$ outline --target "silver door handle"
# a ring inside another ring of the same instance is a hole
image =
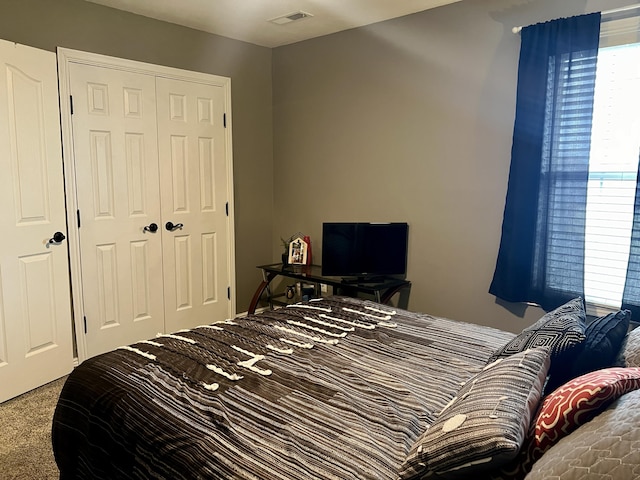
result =
[[[64,234],[61,232],[55,232],[52,238],[50,238],[48,242],[49,244],[60,243],[66,238]]]
[[[166,230],[171,231],[172,231],[176,229],[182,229],[184,225],[181,223],[173,224],[171,221],[167,222],[165,226]]]

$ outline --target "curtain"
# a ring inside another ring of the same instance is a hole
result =
[[[622,309],[629,309],[632,313],[632,318],[637,322],[640,318],[640,167],[639,169],[636,181],[636,186],[634,210],[633,223],[628,264],[624,290],[622,301]]]
[[[512,302],[532,302],[550,310],[577,296],[584,296],[584,239],[591,126],[600,25],[600,12],[526,27],[522,29],[515,118],[510,169],[501,240],[494,275],[489,292],[499,298]]]

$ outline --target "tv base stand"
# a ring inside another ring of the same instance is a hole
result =
[[[271,282],[278,276],[295,279],[303,282],[315,284],[323,284],[333,287],[334,294],[355,297],[366,295],[371,296],[377,303],[388,304],[394,296],[398,293],[398,308],[407,309],[411,285],[411,281],[390,277],[380,277],[362,282],[357,279],[344,279],[339,277],[323,276],[321,266],[315,265],[293,265],[271,264],[258,266],[262,271],[263,278],[252,299],[248,311],[252,315],[263,297],[272,310],[275,304],[285,304],[276,300],[271,290]]]
[[[361,284],[384,283],[389,278],[382,276],[377,276],[373,277],[342,277],[342,284],[347,285]]]

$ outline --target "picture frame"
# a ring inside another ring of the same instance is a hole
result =
[[[307,243],[302,236],[297,236],[290,241],[289,246],[288,263],[292,265],[305,265],[307,262],[308,249],[309,247]]]

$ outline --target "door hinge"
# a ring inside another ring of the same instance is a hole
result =
[[[227,290],[227,294],[228,300],[231,300],[231,293],[230,286],[228,286]]]
[[[84,333],[87,334],[87,320],[86,316],[83,317],[84,321]]]
[[[223,127],[225,128],[227,127],[226,114],[225,112],[223,115]]]
[[[70,112],[72,116],[74,114],[73,99],[72,95],[70,95]]]
[[[77,226],[79,229],[81,225],[80,216],[80,212],[78,208],[77,211]]]
[[[229,214],[229,202],[226,202],[225,208],[226,210],[226,215],[228,218]]]

